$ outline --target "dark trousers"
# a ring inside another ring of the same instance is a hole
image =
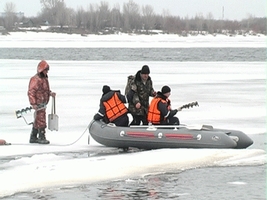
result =
[[[147,117],[142,115],[131,115],[133,116],[133,120],[130,125],[140,125],[142,121],[142,125],[147,125],[148,124]]]
[[[180,122],[178,118],[176,117],[171,117],[171,118],[160,122],[160,125],[180,125]]]
[[[113,123],[117,126],[123,126],[127,127],[129,123],[129,119],[127,113],[119,117],[112,122]]]
[[[167,120],[167,124],[172,125],[180,125],[179,119],[177,117],[173,117]]]

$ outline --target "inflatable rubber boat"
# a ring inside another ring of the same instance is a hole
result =
[[[154,125],[148,126],[141,126],[120,127],[111,123],[107,124],[100,120],[98,121],[92,120],[88,127],[91,137],[97,142],[108,147],[116,147],[126,149],[132,147],[142,149],[178,148],[234,148],[239,149],[246,148],[253,144],[253,141],[244,133],[240,131],[214,128],[210,125],[200,125],[196,126],[182,125],[172,125],[158,126]]]

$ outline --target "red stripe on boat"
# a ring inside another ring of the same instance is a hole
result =
[[[170,134],[166,133],[168,134],[164,134],[166,138],[180,139],[183,140],[193,139],[193,135],[189,134]]]
[[[129,136],[136,137],[151,137],[149,138],[155,137],[153,133],[141,132],[129,132],[125,133]]]

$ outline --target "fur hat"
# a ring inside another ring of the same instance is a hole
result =
[[[171,90],[169,86],[163,86],[161,90],[162,94],[165,94],[171,92]]]
[[[104,85],[102,89],[103,94],[105,94],[109,92],[110,91],[111,91],[110,87],[106,85]]]
[[[146,65],[144,65],[141,70],[141,74],[150,74],[150,70],[148,66]]]

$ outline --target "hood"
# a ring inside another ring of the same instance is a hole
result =
[[[44,60],[43,60],[38,64],[37,69],[37,73],[41,73],[42,72],[48,67],[49,67],[48,63]]]

